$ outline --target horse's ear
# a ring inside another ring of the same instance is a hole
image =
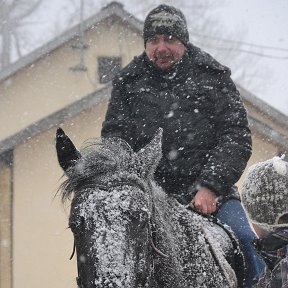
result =
[[[56,149],[57,153],[58,161],[60,165],[65,172],[71,167],[75,165],[77,161],[81,158],[81,154],[80,153],[76,148],[70,139],[61,128],[58,128],[56,134]]]
[[[144,173],[146,176],[153,175],[159,163],[159,162],[162,157],[162,141],[163,129],[159,127],[154,137],[149,144],[148,143],[145,147],[138,151],[137,155],[139,159],[142,164],[142,168]]]

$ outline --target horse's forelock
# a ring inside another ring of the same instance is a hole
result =
[[[124,169],[127,163],[131,164],[134,152],[127,142],[119,138],[105,138],[101,139],[91,139],[85,142],[80,151],[81,157],[77,162],[75,166],[71,167],[66,173],[68,179],[64,181],[58,189],[61,193],[62,202],[69,200],[76,188],[88,186],[91,182],[94,183],[97,176],[102,176],[110,172],[114,173],[118,170]]]
[[[119,138],[105,138],[92,142],[88,142],[81,150],[82,160],[82,164],[87,167],[91,167],[95,168],[98,165],[99,169],[94,170],[95,172],[100,169],[102,173],[105,172],[101,170],[108,170],[104,168],[107,167],[109,171],[110,169],[116,165],[118,169],[123,169],[127,163],[131,163],[132,158],[134,153],[130,146],[123,140]],[[78,163],[81,164],[81,161]]]
[[[101,158],[101,155],[105,156],[108,158],[112,158],[116,160],[119,159],[119,161],[118,162],[123,159],[123,155],[125,158],[130,157],[133,153],[133,151],[129,144],[125,141],[119,138],[114,137],[112,138],[113,137],[109,138],[94,139],[86,141],[80,151],[83,156],[88,155],[86,154],[91,155],[95,154],[100,156]]]

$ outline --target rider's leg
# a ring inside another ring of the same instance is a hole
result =
[[[226,224],[230,226],[233,231],[237,236],[241,245],[242,245],[243,251],[247,264],[246,287],[251,287],[254,282],[255,284],[255,279],[258,280],[260,275],[264,268],[265,264],[261,258],[256,252],[251,243],[252,240],[256,237],[252,230],[250,226],[243,208],[240,201],[235,199],[231,199],[223,203],[216,214],[217,218]]]

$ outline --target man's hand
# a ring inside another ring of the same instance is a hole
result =
[[[191,203],[194,208],[200,212],[206,214],[210,214],[216,211],[216,206],[217,198],[215,193],[207,188],[203,187],[202,187],[200,188],[199,188],[194,198],[192,199]]]

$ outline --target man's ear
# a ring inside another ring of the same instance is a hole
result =
[[[58,160],[59,164],[65,172],[71,167],[73,167],[76,163],[81,157],[80,153],[76,148],[70,139],[61,128],[58,128],[56,134],[56,148]]]

